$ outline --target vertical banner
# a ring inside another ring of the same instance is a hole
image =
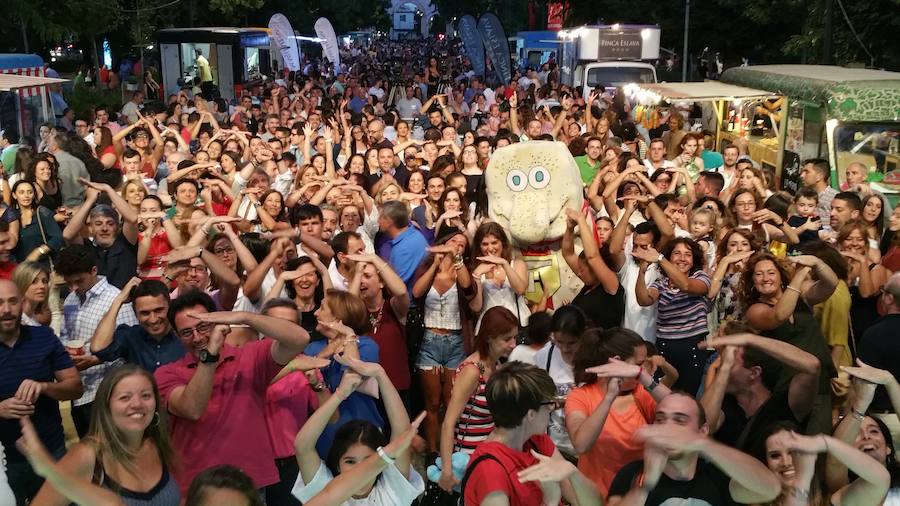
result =
[[[464,15],[459,19],[457,29],[460,38],[464,45],[466,53],[473,67],[475,74],[481,76],[485,76],[485,67],[484,44],[478,29],[477,23],[474,17],[470,15]]]
[[[315,22],[314,27],[317,37],[322,39],[322,46],[325,57],[331,62],[335,69],[336,74],[340,72],[340,56],[338,43],[336,35],[332,25],[326,18],[320,17]]]
[[[500,21],[496,15],[492,13],[488,13],[481,16],[478,21],[478,28],[481,35],[486,50],[490,56],[494,68],[503,85],[508,84],[511,78],[511,62],[508,41],[503,27]]]
[[[279,50],[280,55],[285,67],[290,71],[300,71],[300,56],[298,43],[289,21],[283,14],[277,13],[271,17],[268,25],[271,32],[271,36]]]

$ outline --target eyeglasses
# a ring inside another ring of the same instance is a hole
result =
[[[235,251],[233,247],[221,247],[219,248],[214,248],[213,252],[216,255],[231,254]]]
[[[180,338],[185,339],[189,339],[193,337],[195,333],[201,336],[205,336],[209,334],[213,328],[213,323],[203,322],[192,328],[186,328],[181,330],[177,332]]]
[[[552,411],[556,410],[561,409],[565,406],[565,397],[555,397],[554,399],[546,401],[540,403],[541,406],[550,406]]]

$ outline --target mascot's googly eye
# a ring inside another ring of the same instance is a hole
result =
[[[523,191],[528,185],[529,181],[525,173],[517,169],[513,169],[508,172],[507,177],[507,185],[512,191],[519,192]]]
[[[548,170],[541,166],[537,166],[532,168],[529,175],[529,181],[532,187],[536,189],[543,189],[550,183],[550,174]]]

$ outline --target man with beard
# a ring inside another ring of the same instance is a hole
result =
[[[0,443],[6,450],[6,474],[19,504],[23,505],[37,493],[43,481],[33,470],[25,457],[18,452],[15,444],[21,435],[19,418],[30,417],[44,446],[57,458],[65,454],[65,440],[59,409],[59,401],[72,400],[81,397],[83,388],[78,372],[65,349],[49,327],[33,327],[21,325],[22,299],[15,284],[7,280],[0,280],[0,365],[0,426]]]
[[[170,299],[168,287],[159,280],[145,280],[135,277],[127,283],[116,297],[91,338],[91,352],[104,362],[109,362],[120,358],[129,363],[137,364],[151,373],[162,365],[175,361],[184,356],[186,350],[172,330],[168,317]],[[132,308],[140,325],[116,325],[117,315],[128,300],[132,300]]]

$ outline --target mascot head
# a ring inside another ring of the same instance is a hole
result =
[[[581,209],[583,202],[583,186],[576,162],[563,142],[530,141],[510,145],[496,151],[492,156],[485,176],[490,218],[507,230],[513,242],[520,247],[544,241],[558,240],[564,234],[566,226],[565,208]]]

